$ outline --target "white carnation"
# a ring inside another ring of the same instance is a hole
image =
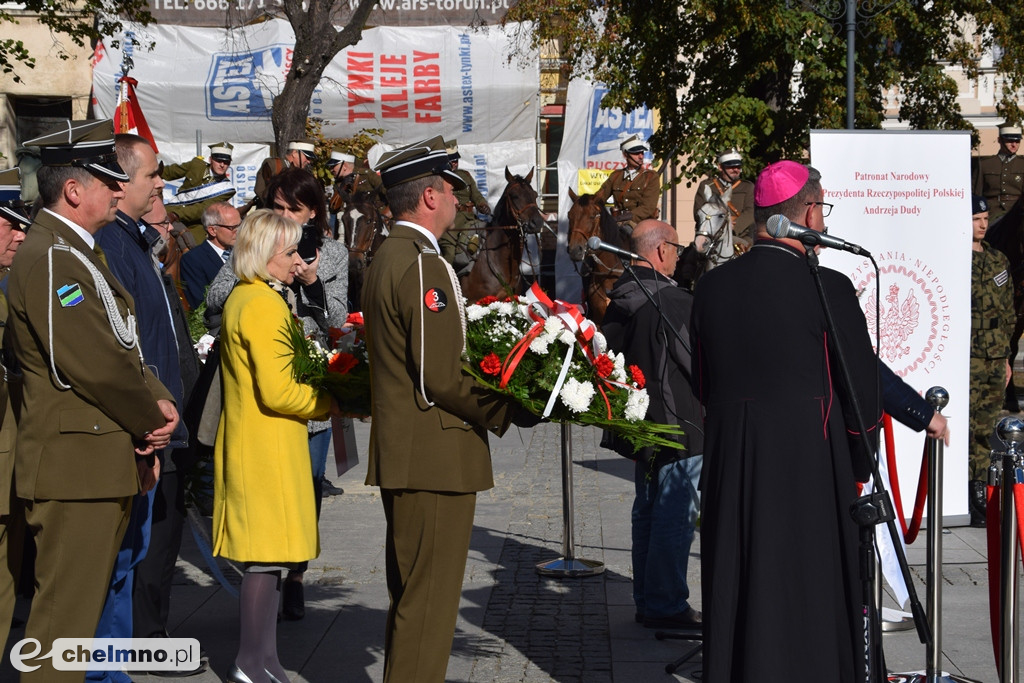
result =
[[[624,416],[627,421],[634,422],[643,420],[647,412],[650,400],[648,395],[646,389],[630,390],[624,412]]]
[[[499,313],[507,316],[511,316],[515,314],[517,310],[517,305],[510,302],[500,301],[502,302],[496,302],[490,305]]]
[[[553,338],[558,335],[563,328],[562,322],[557,317],[550,317],[545,320],[544,327],[544,334],[545,334]]]
[[[547,335],[541,334],[531,341],[529,348],[533,353],[540,355],[547,355],[550,339]]]
[[[597,354],[601,354],[606,352],[608,348],[606,337],[601,332],[595,331],[593,342],[594,347]]]
[[[576,338],[574,334],[568,330],[563,329],[558,338],[561,342],[567,346],[573,346],[576,342]]]
[[[473,304],[468,306],[466,310],[467,320],[471,322],[482,319],[487,315],[489,311],[487,307],[486,307]]]
[[[564,405],[575,413],[581,413],[587,410],[595,393],[595,390],[592,384],[581,382],[573,378],[567,379],[559,393],[559,395]]]

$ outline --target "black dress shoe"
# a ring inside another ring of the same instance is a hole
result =
[[[345,491],[341,488],[336,486],[324,476],[321,480],[321,487],[322,497],[326,497],[342,495]]]
[[[971,480],[969,483],[969,498],[970,526],[976,528],[985,528],[987,516],[987,487],[986,482],[978,480]]]
[[[661,617],[645,617],[643,621],[643,627],[651,629],[698,629],[702,627],[702,613],[690,607],[685,611],[679,614]]]
[[[152,677],[165,678],[182,678],[194,676],[204,673],[207,669],[207,663],[201,662],[196,668],[188,671],[172,670],[148,671],[147,675]]]
[[[303,584],[299,581],[293,581],[285,580],[282,585],[282,615],[284,619],[292,621],[304,619],[304,591]]]

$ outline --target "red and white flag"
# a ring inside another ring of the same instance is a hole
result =
[[[133,133],[145,138],[149,141],[154,151],[158,153],[158,149],[151,131],[140,107],[135,90],[138,80],[123,74],[118,80],[119,86],[118,99],[114,119],[115,133]]]

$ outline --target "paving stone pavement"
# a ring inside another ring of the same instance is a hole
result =
[[[540,577],[534,566],[562,555],[563,514],[560,426],[546,423],[530,430],[513,429],[501,439],[491,438],[496,487],[480,494],[447,680],[462,683],[645,683],[651,681],[699,681],[700,653],[671,676],[664,671],[664,664],[690,650],[692,643],[654,640],[653,632],[633,622],[629,521],[633,490],[631,462],[599,447],[599,432],[591,428],[572,427],[575,556],[604,562],[604,574],[583,578]],[[384,572],[384,520],[378,490],[363,485],[370,424],[355,424],[362,463],[335,481],[345,494],[325,499],[321,522],[321,554],[306,572],[306,619],[279,623],[280,658],[297,683],[381,681],[383,633],[388,600]],[[957,528],[944,535],[944,621],[942,641],[946,670],[987,683],[997,681],[988,628],[984,530]],[[232,663],[237,644],[237,600],[213,579],[188,531],[176,571],[171,619],[172,636],[197,638],[209,657],[210,669],[203,674],[178,680],[200,683],[220,681]],[[913,631],[886,634],[885,651],[890,671],[921,670],[925,664],[925,651]],[[924,600],[924,532],[907,552],[920,596]],[[700,609],[699,532],[692,550],[689,570],[692,604]],[[6,654],[0,669],[0,681],[16,680]],[[239,576],[232,566],[221,564],[230,585],[237,590]],[[167,679],[135,674],[137,683],[154,683]],[[14,628],[9,644],[23,637],[23,627]],[[806,679],[795,661],[792,681]],[[28,604],[19,603],[18,614],[24,618]]]

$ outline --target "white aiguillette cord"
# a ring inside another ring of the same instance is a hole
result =
[[[462,338],[461,343],[461,351],[465,354],[466,334],[466,324],[465,305],[463,299],[462,291],[451,265],[434,252],[436,256],[445,266],[453,289],[460,320]],[[424,370],[425,337],[424,314],[421,310],[420,315],[420,343],[419,347],[420,357],[419,377],[420,383],[420,392],[428,406],[434,407],[434,402],[430,401],[425,391]],[[419,291],[424,293],[423,284],[423,258],[424,252],[420,251],[417,259],[419,283]]]
[[[61,380],[56,368],[53,341],[53,309],[55,293],[53,279],[53,250],[67,251],[74,256],[84,265],[91,275],[99,297],[104,306],[107,318],[116,339],[126,349],[137,348],[143,373],[145,373],[145,363],[137,337],[136,317],[130,313],[124,318],[117,307],[116,299],[110,286],[103,275],[87,256],[73,247],[62,241],[49,248],[47,253],[48,269],[48,341],[50,368],[55,382],[63,391],[72,387]]]

